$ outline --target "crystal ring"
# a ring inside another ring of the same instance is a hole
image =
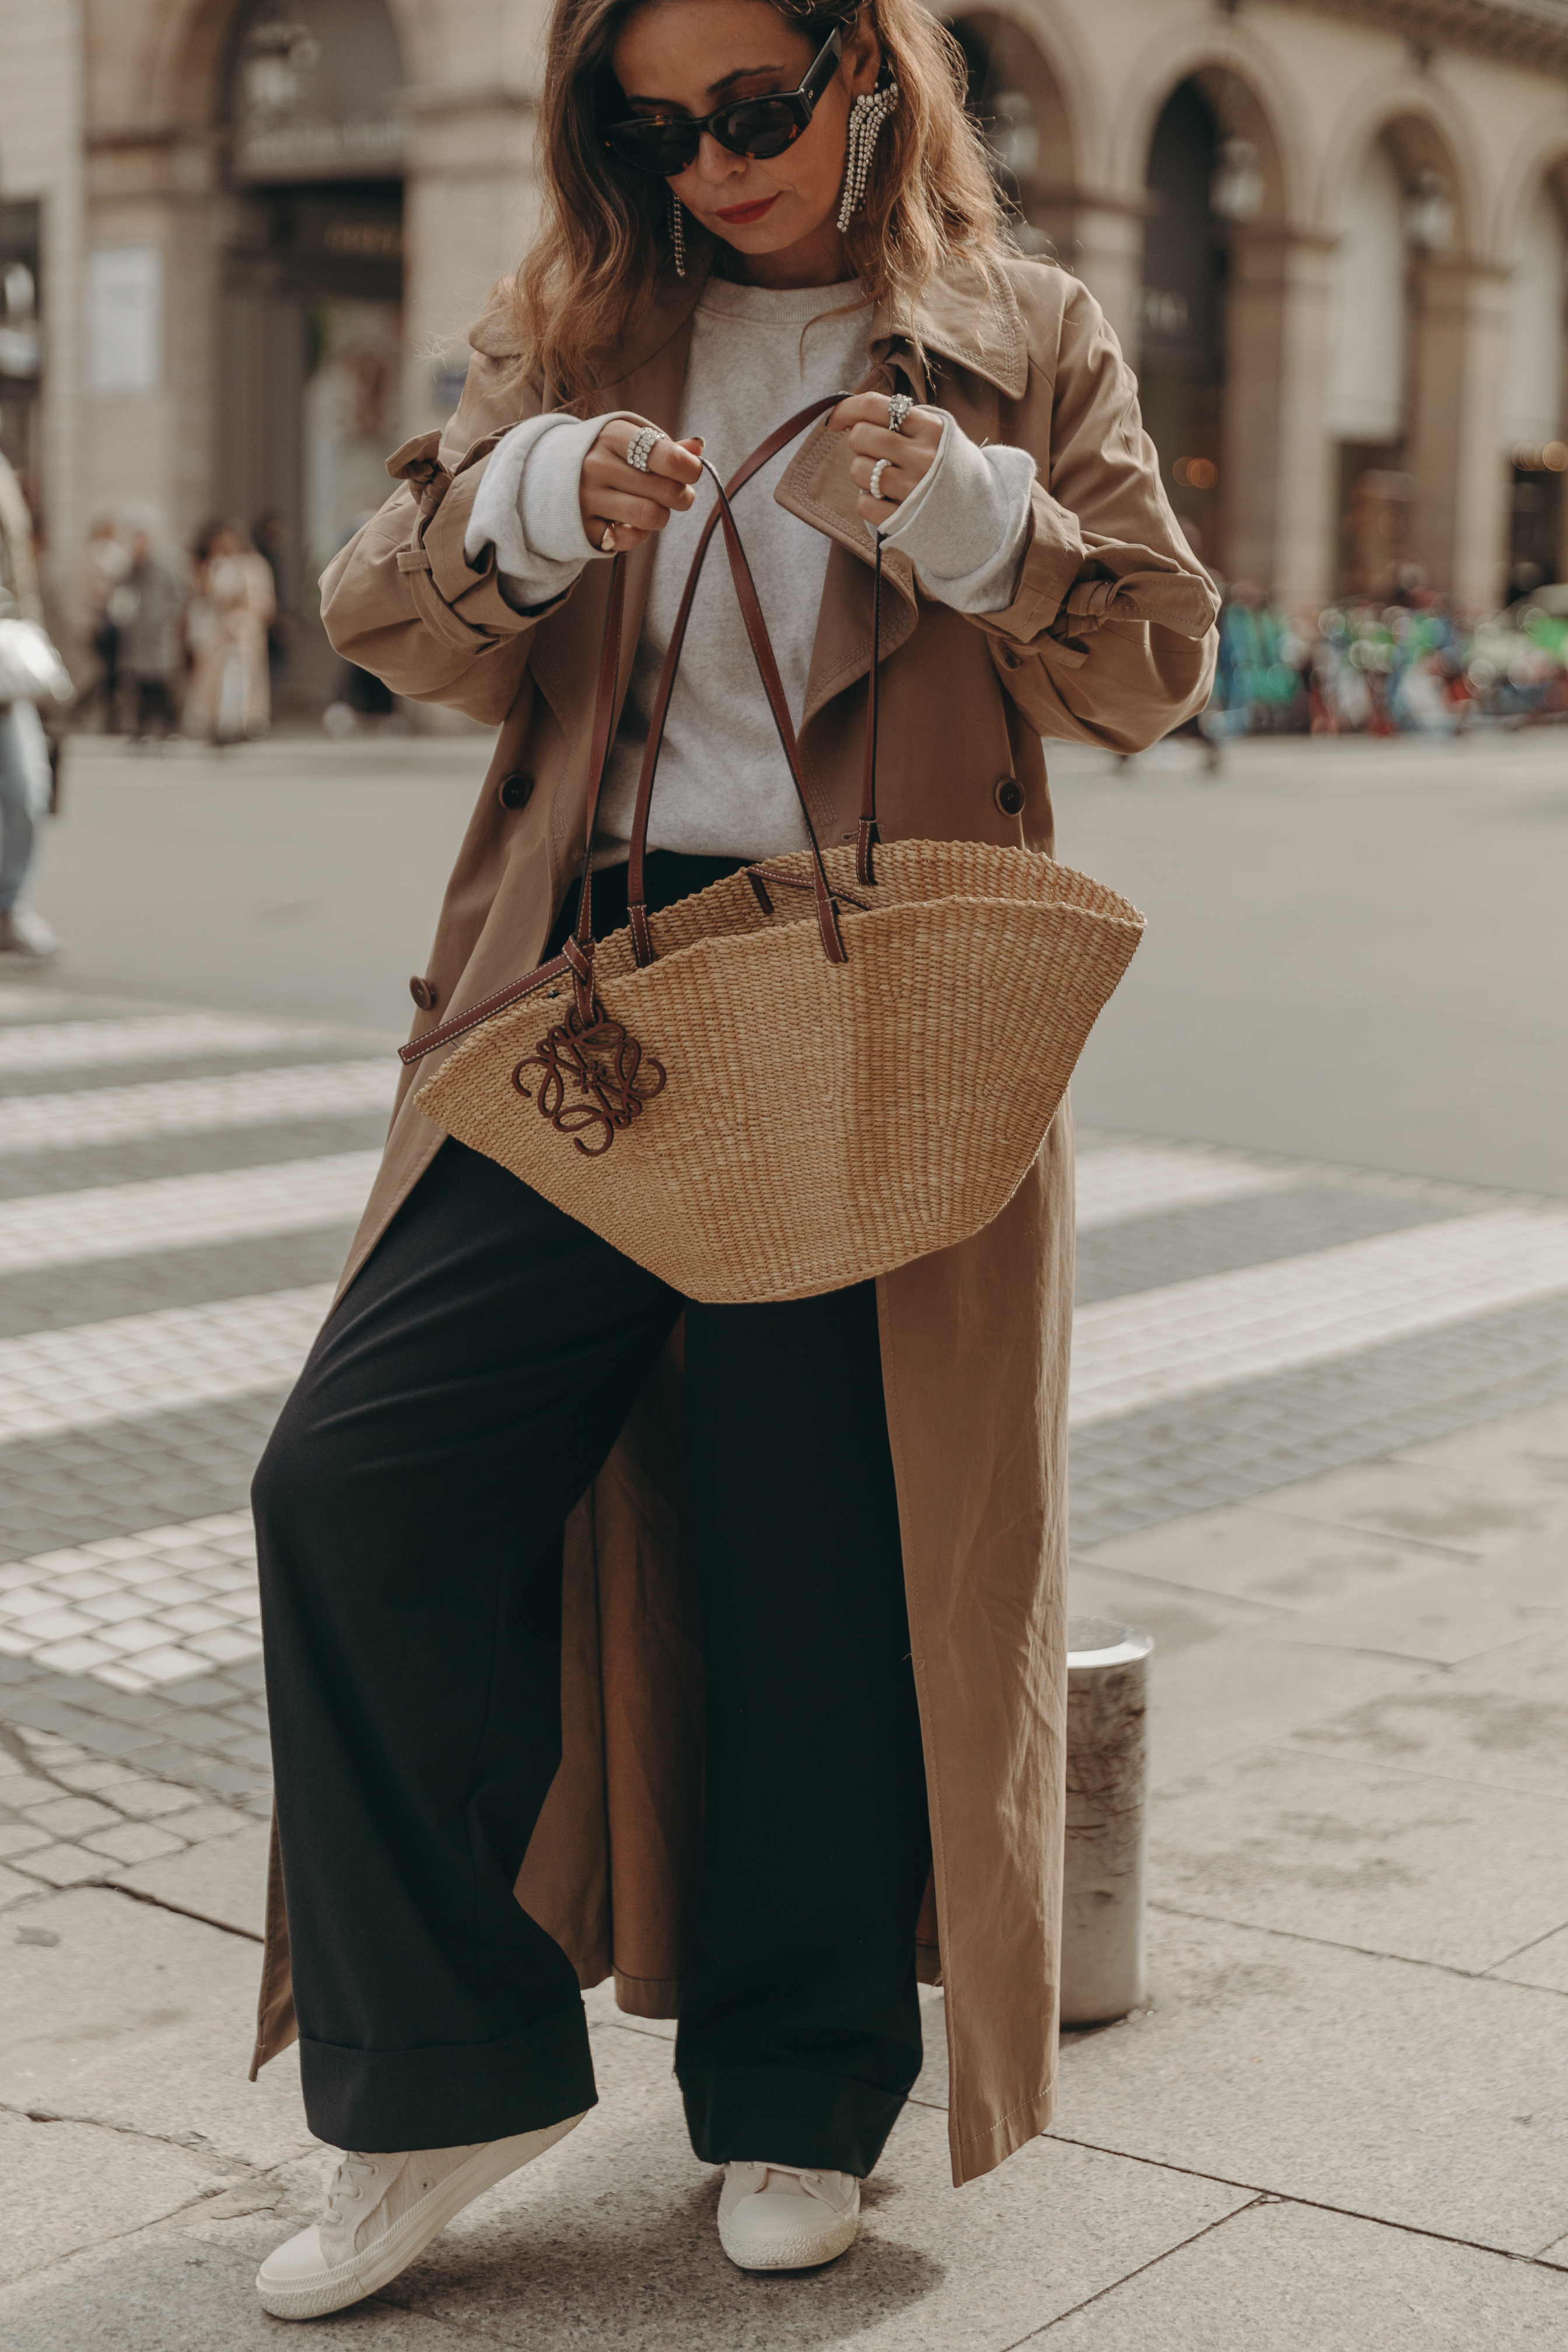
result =
[[[626,455],[626,461],[630,467],[640,472],[648,472],[651,454],[656,446],[668,436],[661,429],[654,425],[646,425],[637,432],[628,446]]]
[[[882,500],[881,480],[891,460],[881,458],[873,465],[868,486],[868,495],[874,499]]]
[[[889,396],[889,411],[888,430],[895,435],[900,433],[907,418],[915,404],[911,396],[906,394],[897,394]]]

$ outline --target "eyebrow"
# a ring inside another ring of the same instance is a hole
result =
[[[775,62],[747,68],[738,68],[709,86],[706,94],[710,100],[720,97],[736,82],[766,74],[787,74],[788,68]],[[669,108],[674,102],[665,99],[626,92],[626,103],[633,106]]]

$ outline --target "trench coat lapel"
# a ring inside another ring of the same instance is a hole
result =
[[[963,429],[976,442],[996,436],[998,420],[994,394],[1019,398],[1026,382],[1027,358],[1021,317],[1006,279],[964,266],[937,278],[913,305],[878,305],[868,336],[869,373],[856,391],[891,391],[901,378],[921,403],[935,397],[926,362],[931,356],[956,362],[960,373],[935,387]],[[802,719],[803,750],[811,722],[829,701],[864,677],[871,666],[873,544],[858,508],[848,443],[823,424],[815,428],[784,474],[775,495],[778,502],[835,541],[825,580]],[[907,641],[918,621],[917,592],[911,561],[893,548],[884,551],[880,658],[885,661]]]

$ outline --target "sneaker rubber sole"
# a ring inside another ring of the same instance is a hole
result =
[[[770,2238],[764,2244],[749,2241],[743,2227],[736,2227],[731,2215],[719,2215],[719,2233],[722,2250],[736,2266],[750,2272],[799,2270],[818,2267],[846,2253],[858,2234],[858,2210],[839,2218],[824,2210],[821,2224],[804,2227],[786,2237]]]
[[[265,2263],[258,2275],[257,2287],[263,2308],[273,2317],[293,2320],[315,2318],[341,2310],[378,2291],[398,2274],[470,2200],[563,2139],[584,2118],[581,2114],[556,2125],[489,2144],[406,2212],[368,2249],[342,2263],[324,2268],[312,2278],[285,2286],[268,2284]]]

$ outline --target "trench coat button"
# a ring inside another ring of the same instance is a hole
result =
[[[521,809],[526,804],[533,791],[533,779],[523,772],[514,772],[505,777],[499,787],[498,796],[503,807],[511,810]]]
[[[1016,816],[1023,810],[1026,796],[1024,789],[1014,776],[1006,775],[997,779],[993,793],[998,807],[1005,815]]]
[[[409,982],[409,992],[416,1005],[422,1011],[431,1011],[438,1002],[439,989],[435,983],[419,975],[414,975]]]

